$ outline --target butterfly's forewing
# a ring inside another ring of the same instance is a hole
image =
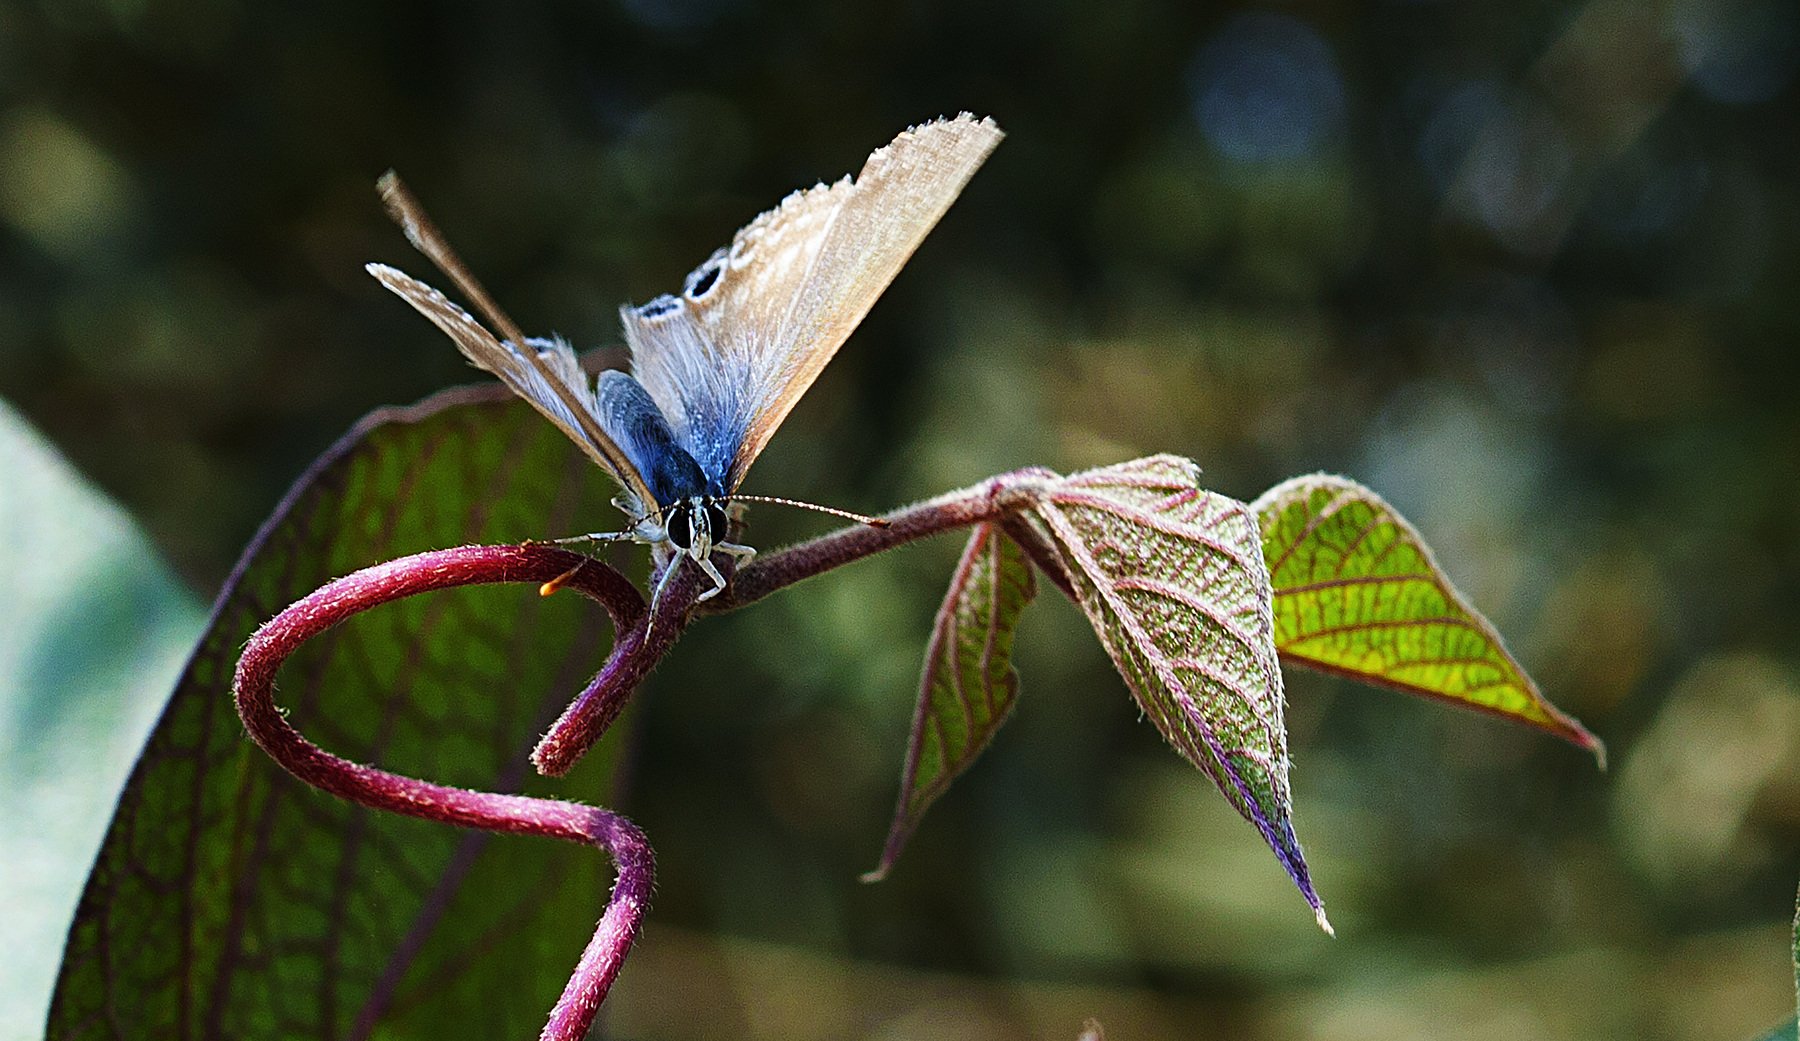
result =
[[[806,391],[1003,136],[992,120],[963,115],[908,130],[869,157],[844,202],[832,218],[775,339],[775,363],[759,371],[755,413],[737,453],[732,475],[739,480],[802,394]]]
[[[644,505],[657,505],[645,480],[628,455],[605,430],[597,415],[594,393],[572,349],[562,341],[532,340],[519,350],[497,339],[468,313],[433,288],[393,268],[379,264],[369,264],[369,272],[448,335],[470,362],[500,378],[512,391],[529,402]]]
[[[679,295],[664,295],[640,307],[621,308],[621,318],[633,362],[633,372],[664,411],[684,445],[708,473],[727,481],[758,404],[755,395],[760,374],[767,372],[778,352],[777,334],[839,208],[853,189],[848,175],[836,183],[795,192],[737,232],[729,246],[720,249],[688,275]]]
[[[1003,135],[991,121],[964,115],[910,129],[870,156],[858,177],[795,193],[737,233],[732,242],[689,275],[683,292],[622,313],[635,373],[669,417],[701,465],[735,490],[754,458]]]

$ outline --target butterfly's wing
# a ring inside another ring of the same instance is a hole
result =
[[[699,463],[734,491],[770,437],[1003,136],[993,121],[965,115],[909,129],[870,156],[858,176],[796,193],[740,230],[732,242],[689,275],[683,292],[621,313],[636,375],[667,414]]]
[[[521,348],[497,339],[468,313],[433,288],[387,265],[369,264],[366,270],[447,334],[471,363],[497,376],[510,389],[531,404],[646,507],[658,505],[638,467],[605,428],[598,415],[595,394],[571,347],[560,340],[530,340]]]
[[[737,456],[761,403],[759,392],[771,366],[780,364],[777,335],[833,220],[854,188],[848,175],[836,183],[795,192],[737,232],[730,246],[721,248],[688,275],[680,295],[664,295],[636,308],[620,309],[635,374],[666,413],[685,447],[708,473],[734,491],[744,472]]]
[[[737,454],[733,472],[740,478],[787,415],[1004,135],[993,121],[964,114],[908,130],[869,157],[826,230],[774,340],[771,362],[760,369],[756,411]]]

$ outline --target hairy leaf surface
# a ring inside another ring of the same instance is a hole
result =
[[[1343,477],[1312,475],[1283,482],[1255,501],[1274,593],[1276,643],[1283,657],[1296,663],[1448,701],[1538,727],[1603,756],[1603,746],[1590,732],[1546,700],[1508,651],[1495,628],[1468,604],[1443,572],[1416,530],[1373,491]]]
[[[879,865],[863,878],[872,882],[885,876],[928,807],[985,748],[1015,705],[1019,680],[1011,661],[1014,632],[1020,614],[1035,595],[1035,578],[1022,550],[993,523],[977,525],[958,564],[935,621],[927,650],[898,805]]]
[[[251,630],[285,605],[331,578],[398,555],[474,541],[512,541],[585,530],[608,515],[609,484],[562,436],[523,405],[490,392],[447,394],[416,408],[377,413],[314,464],[244,554],[128,783],[71,931],[47,1032],[51,1039],[533,1037],[586,942],[611,881],[611,863],[590,849],[485,835],[375,812],[322,794],[291,778],[247,739],[231,701],[232,668]],[[282,671],[279,699],[301,731],[347,758],[454,784],[499,790],[540,789],[525,762],[533,738],[604,657],[605,613],[579,597],[540,598],[532,586],[461,588],[401,601],[358,616],[304,647]],[[596,759],[554,789],[603,801],[611,771]]]
[[[1052,485],[1035,510],[1035,523],[1057,553],[1076,588],[1080,604],[1143,711],[1175,749],[1209,775],[1230,803],[1260,830],[1325,927],[1326,922],[1292,826],[1282,680],[1274,643],[1270,587],[1255,517],[1242,502],[1200,488],[1198,466],[1180,457],[1161,455],[1074,475]]]

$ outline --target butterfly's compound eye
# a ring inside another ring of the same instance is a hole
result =
[[[670,543],[680,551],[686,551],[691,547],[693,540],[693,511],[691,505],[684,501],[669,508],[665,514],[664,529]]]
[[[705,505],[704,510],[712,540],[716,543],[724,541],[728,538],[729,519],[724,505],[716,500],[709,500]]]

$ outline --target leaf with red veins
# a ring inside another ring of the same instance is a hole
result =
[[[1255,516],[1244,503],[1199,487],[1199,468],[1188,460],[1164,454],[1078,474],[1051,485],[1032,511],[1032,522],[1057,554],[1094,629],[1145,714],[1177,751],[1207,774],[1234,807],[1260,831],[1313,910],[1322,929],[1328,925],[1292,825],[1282,679],[1274,642],[1270,584]]]
[[[232,668],[252,631],[286,605],[333,578],[403,554],[473,542],[502,543],[588,531],[615,520],[610,482],[550,425],[496,389],[443,394],[419,406],[378,412],[325,454],[295,486],[240,560],[122,795],[71,929],[47,1031],[49,1038],[191,1037],[535,1037],[601,910],[614,866],[591,848],[503,839],[369,810],[307,788],[250,742],[232,705]],[[531,743],[605,656],[606,614],[577,596],[543,599],[528,585],[452,589],[389,604],[347,620],[302,647],[280,672],[280,703],[296,726],[356,762],[486,790],[547,789],[525,761]],[[593,755],[569,783],[587,799],[605,796],[612,765]]]
[[[1019,682],[1010,658],[1017,618],[1035,595],[1035,579],[1023,551],[992,522],[975,527],[939,609],[928,646],[898,805],[879,865],[863,881],[877,881],[886,875],[928,807],[985,749],[1014,706]]]

